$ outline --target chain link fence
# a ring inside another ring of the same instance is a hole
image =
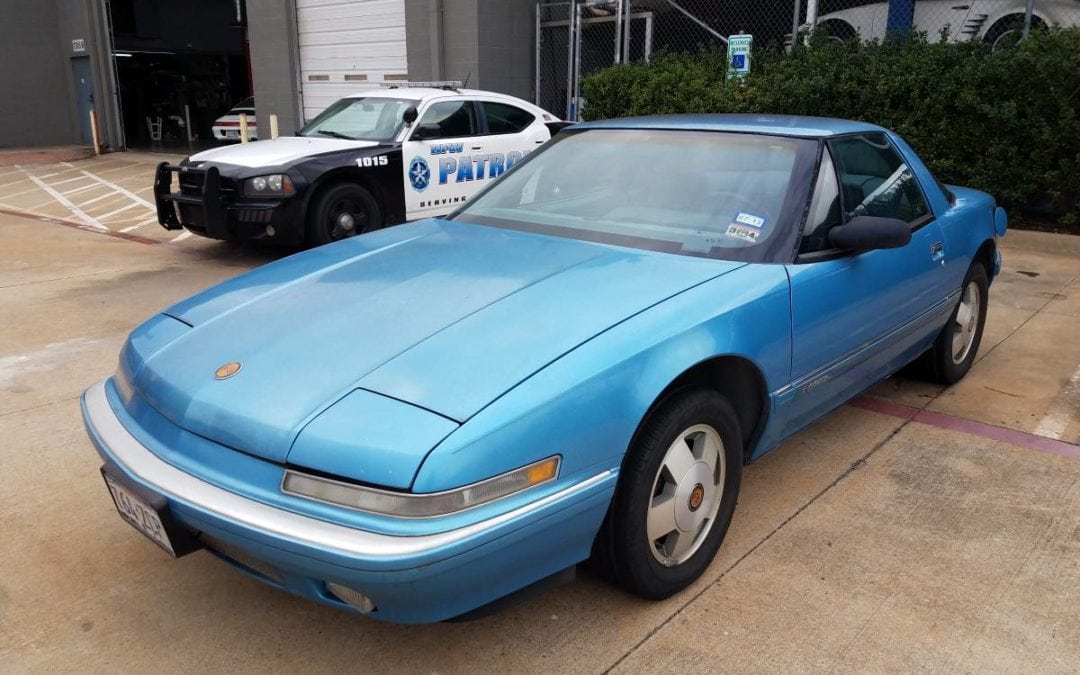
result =
[[[581,111],[580,82],[585,75],[618,63],[651,59],[657,53],[683,53],[726,49],[730,35],[751,34],[754,46],[790,47],[794,35],[801,39],[812,30],[820,29],[833,39],[881,40],[889,33],[925,32],[933,39],[984,41],[996,48],[1007,48],[1028,32],[1056,25],[1080,25],[1080,3],[1076,0],[793,0],[760,0],[740,3],[727,0],[566,0],[538,3],[536,11],[536,104],[571,120],[578,120]]]

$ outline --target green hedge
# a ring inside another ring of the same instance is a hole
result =
[[[722,52],[659,56],[651,62],[617,66],[591,75],[583,80],[584,117],[593,119],[650,114],[728,112],[816,115],[869,121],[895,130],[906,139],[944,182],[986,189],[1010,210],[1033,208],[1049,212],[1066,224],[1080,220],[1080,28],[1036,32],[1016,47],[994,51],[979,42],[930,41],[920,34],[904,40],[863,43],[854,40],[841,44],[818,35],[788,53],[771,47],[753,53],[753,72],[743,81],[725,81],[726,57]]]

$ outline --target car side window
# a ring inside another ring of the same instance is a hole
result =
[[[446,101],[435,103],[429,107],[417,123],[417,128],[427,125],[437,126],[439,130],[438,134],[426,135],[424,139],[441,138],[451,138],[477,135],[478,131],[475,108],[471,101]]]
[[[929,214],[929,209],[913,173],[883,134],[862,134],[832,140],[829,145],[834,159],[839,169],[840,187],[846,217],[865,216],[895,218],[913,224]]]
[[[822,153],[822,157],[809,212],[806,219],[799,251],[800,254],[832,249],[828,239],[829,231],[842,222],[840,194],[834,165],[829,151],[826,147]]]
[[[489,134],[502,134],[517,133],[523,130],[533,123],[536,118],[533,114],[514,106],[502,103],[492,102],[481,102],[487,123]]]

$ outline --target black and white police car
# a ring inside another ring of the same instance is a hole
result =
[[[164,162],[157,167],[154,186],[158,220],[168,230],[182,229],[214,239],[271,241],[291,245],[318,245],[409,220],[447,214],[568,124],[530,102],[497,93],[459,88],[455,83],[404,83],[367,90],[337,101],[303,127],[298,136],[218,148],[194,154],[175,166]]]

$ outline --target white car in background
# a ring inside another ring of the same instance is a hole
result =
[[[913,28],[927,33],[933,40],[945,27],[949,28],[949,40],[979,39],[998,47],[1016,41],[1023,26],[1026,4],[1024,0],[917,0],[914,4]],[[857,36],[864,40],[879,39],[885,37],[888,13],[888,2],[877,2],[823,15],[818,18],[817,25],[823,28],[832,39],[845,40]],[[1035,3],[1032,19],[1032,28],[1043,28],[1054,25],[1069,26],[1080,25],[1080,3],[1076,0],[1039,0]],[[809,31],[810,27],[807,23],[802,29]]]
[[[255,112],[254,98],[250,97],[233,106],[225,115],[216,119],[212,127],[213,138],[218,141],[232,142],[241,140],[240,129],[240,115],[245,114],[247,118],[249,140],[258,140]]]

